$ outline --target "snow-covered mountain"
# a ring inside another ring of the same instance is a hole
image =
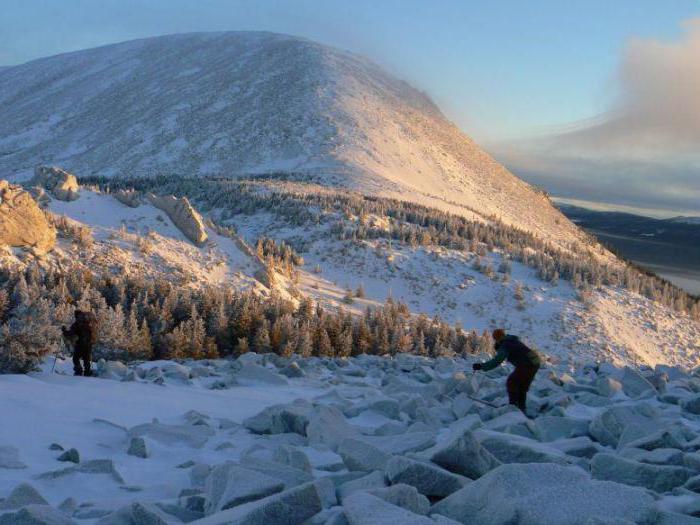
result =
[[[134,41],[40,59],[0,71],[0,172],[8,176],[20,175],[40,164],[56,164],[79,174],[127,177],[160,174],[235,176],[241,174],[282,171],[312,174],[323,184],[336,184],[371,193],[396,196],[465,215],[493,216],[562,244],[583,238],[579,230],[552,206],[547,197],[507,171],[448,120],[427,96],[362,57],[292,36],[253,32],[227,32],[172,35]]]

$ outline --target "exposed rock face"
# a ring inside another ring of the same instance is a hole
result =
[[[32,251],[38,255],[46,253],[54,247],[56,239],[55,229],[50,225],[42,211],[29,193],[18,186],[10,184],[6,181],[0,179],[0,245],[24,248]]]
[[[172,195],[164,196],[160,196],[149,193],[147,196],[148,200],[156,207],[164,211],[172,221],[182,232],[186,237],[196,244],[203,244],[208,238],[202,218],[199,214],[191,205],[186,197],[178,198]]]
[[[40,166],[35,169],[35,175],[28,183],[33,186],[38,186],[50,191],[55,198],[65,201],[71,201],[79,199],[79,185],[74,175],[59,168],[55,167]]]
[[[125,205],[133,208],[137,208],[141,203],[140,193],[134,190],[120,190],[112,194],[114,198],[120,202]]]

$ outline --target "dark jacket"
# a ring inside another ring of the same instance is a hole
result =
[[[97,324],[97,320],[93,314],[89,312],[85,313],[75,320],[71,327],[63,332],[66,337],[76,337],[75,349],[79,351],[90,351],[97,340],[98,335]]]
[[[495,368],[501,364],[505,359],[516,367],[539,367],[541,363],[540,356],[533,350],[520,341],[519,337],[512,335],[508,335],[495,345],[496,352],[494,358],[484,363],[481,369],[487,371]]]

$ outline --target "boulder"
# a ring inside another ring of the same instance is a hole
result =
[[[650,451],[639,448],[624,448],[619,453],[620,456],[630,460],[657,465],[667,465],[684,466],[684,455],[682,451],[671,448],[657,448]]]
[[[621,382],[624,393],[632,398],[637,398],[645,396],[656,395],[658,390],[643,376],[636,370],[628,366],[624,368],[620,381]]]
[[[25,469],[26,465],[20,460],[19,455],[19,450],[13,446],[9,445],[7,446],[0,446],[0,469]]]
[[[237,371],[235,377],[239,384],[244,385],[252,385],[265,384],[279,386],[283,386],[288,384],[288,381],[277,373],[257,364],[245,364]]]
[[[605,376],[597,379],[596,385],[598,392],[601,396],[607,397],[611,397],[615,396],[618,392],[622,391],[622,384],[618,381],[610,377]]]
[[[0,246],[4,246],[23,248],[31,251],[37,255],[43,255],[54,248],[56,240],[56,230],[48,221],[44,213],[39,207],[30,194],[18,186],[9,184],[6,180],[0,180]]]
[[[133,456],[146,459],[149,455],[148,449],[144,438],[140,437],[131,438],[129,447],[126,454]]]
[[[107,361],[100,359],[97,364],[96,372],[99,377],[107,379],[119,380],[123,380],[129,371],[127,366],[122,361]]]
[[[359,432],[349,424],[341,412],[337,408],[330,406],[320,406],[315,409],[309,421],[306,432],[310,444],[314,445],[321,444],[328,446],[331,450],[336,451],[341,443],[346,439],[350,437],[359,436]],[[376,447],[381,449],[381,447],[375,445]],[[365,438],[370,438],[370,436],[366,436]]]
[[[682,485],[695,473],[685,467],[653,465],[623,458],[613,454],[601,453],[593,457],[591,461],[591,475],[596,479],[613,481],[630,485],[644,487],[657,492],[665,492]]]
[[[584,525],[601,520],[626,520],[631,523],[652,525],[656,516],[655,500],[646,490],[606,481],[593,480],[584,470],[575,467],[547,464],[530,463],[501,465],[433,506],[431,510],[432,515],[441,514],[464,524],[497,525]]]
[[[128,437],[131,438],[145,436],[164,445],[184,445],[196,448],[201,448],[205,445],[209,438],[215,434],[214,430],[207,426],[177,425],[170,425],[164,424],[154,421],[155,422],[135,426],[128,430]]]
[[[210,514],[263,498],[282,491],[284,487],[284,483],[277,479],[255,471],[247,469],[232,462],[227,462],[214,467],[205,482],[205,491],[207,498],[205,509],[206,514]]]
[[[593,442],[589,437],[585,436],[575,438],[558,440],[553,442],[548,443],[548,445],[561,451],[567,455],[580,458],[591,458],[596,454],[603,451],[603,447],[597,443]]]
[[[48,505],[48,503],[35,488],[27,483],[21,483],[12,490],[7,498],[1,501],[0,502],[0,510],[7,510],[18,509],[27,505],[35,504],[40,505]]]
[[[353,471],[364,471],[383,470],[390,456],[386,453],[363,441],[356,439],[350,438],[343,441],[338,448],[337,452],[341,457],[348,470]]]
[[[623,405],[613,406],[606,409],[597,414],[592,420],[589,426],[589,432],[592,437],[599,442],[604,445],[616,447],[625,428],[631,425],[634,425],[646,430],[651,433],[658,429],[659,423],[656,419],[658,415],[656,410],[644,403],[640,403],[635,405]]]
[[[386,524],[417,525],[435,525],[435,522],[429,518],[412,512],[398,506],[392,504],[372,494],[365,492],[359,492],[348,497],[343,503],[343,509],[349,525],[379,525]]]
[[[189,240],[198,245],[200,245],[207,241],[208,237],[203,220],[199,213],[193,208],[186,197],[178,198],[172,195],[160,196],[149,193],[147,195],[149,202],[166,213],[173,223]]]
[[[68,517],[60,511],[50,506],[46,505],[31,504],[14,513],[8,513],[0,515],[0,525],[76,525],[76,522]]]
[[[474,433],[481,445],[502,463],[548,463],[567,464],[572,461],[558,449],[525,437],[483,430],[478,430]]]
[[[114,198],[123,204],[129,207],[133,208],[137,208],[141,203],[141,198],[140,193],[132,189],[125,190],[118,190],[112,194]]]
[[[72,174],[57,167],[40,166],[35,168],[34,176],[27,184],[31,186],[38,186],[47,190],[58,200],[67,201],[77,200],[79,197],[79,185],[76,177]]]
[[[417,514],[427,515],[430,509],[430,502],[425,496],[419,493],[415,487],[403,484],[396,484],[388,487],[372,489],[368,490],[369,493],[382,499],[387,502],[405,509]]]
[[[152,525],[167,525],[173,522],[172,516],[169,515],[157,506],[151,503],[139,502],[134,502],[120,508],[97,521],[97,525],[133,525],[137,524]]]
[[[123,478],[114,466],[113,461],[108,459],[98,459],[94,460],[90,460],[74,466],[59,470],[48,472],[40,475],[37,479],[48,480],[56,479],[77,473],[90,474],[103,474],[108,475],[111,479],[120,484],[124,483]]]
[[[285,465],[310,473],[311,473],[313,469],[310,461],[305,452],[293,446],[284,444],[278,446],[273,453],[273,461]]]
[[[284,525],[304,522],[323,510],[332,506],[336,503],[335,490],[333,483],[326,479],[320,479],[261,499],[234,507],[211,515],[190,523],[197,525]]]
[[[416,488],[421,494],[432,497],[445,497],[462,488],[469,480],[462,476],[450,472],[433,464],[395,455],[387,462],[385,471],[387,478],[391,484],[405,484]]]
[[[500,461],[479,443],[472,432],[464,431],[463,433],[442,444],[438,445],[429,451],[429,457],[432,462],[452,472],[474,479],[478,478],[499,465]]]
[[[299,366],[297,362],[292,362],[280,370],[281,374],[289,378],[298,378],[307,376],[305,371]]]
[[[58,456],[57,460],[63,462],[71,462],[76,464],[80,463],[80,457],[79,453],[76,448],[71,448]]]
[[[241,466],[248,469],[253,470],[284,482],[285,488],[288,488],[312,481],[313,477],[309,473],[302,470],[278,463],[252,457],[243,457],[241,460]]]
[[[561,439],[565,439],[579,437],[588,435],[588,429],[590,422],[588,419],[548,416],[541,416],[534,419],[535,435],[540,441],[549,442]]]
[[[300,400],[290,404],[274,405],[266,408],[258,414],[243,421],[243,426],[257,434],[276,434],[292,432],[302,435],[306,435],[307,429],[313,408],[308,402]]]
[[[381,488],[387,486],[386,478],[384,473],[380,471],[376,471],[356,479],[352,479],[341,484],[340,485],[337,490],[338,499],[342,502],[351,494],[360,491],[364,491],[368,489]]]
[[[402,455],[411,452],[418,452],[427,449],[435,444],[436,432],[431,430],[425,431],[413,432],[409,429],[406,433],[390,436],[363,436],[356,438],[388,454],[395,454]]]

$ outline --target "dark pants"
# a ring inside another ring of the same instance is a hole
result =
[[[84,348],[76,347],[73,354],[74,372],[75,375],[80,376],[80,375],[91,376],[91,348]],[[82,361],[82,367],[81,364],[81,359]]]
[[[538,366],[519,366],[513,371],[507,379],[506,384],[510,404],[517,406],[521,411],[525,412],[526,404],[526,396],[532,382],[539,368]]]

